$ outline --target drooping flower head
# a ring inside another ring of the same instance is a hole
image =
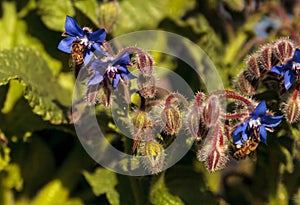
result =
[[[102,60],[97,59],[92,62],[92,68],[95,72],[88,82],[87,85],[93,85],[101,83],[104,79],[109,80],[109,81],[114,89],[116,88],[120,81],[120,79],[125,80],[130,80],[134,78],[136,78],[127,68],[127,67],[130,63],[130,58],[129,54],[126,52],[119,57],[115,58],[111,57],[107,57],[105,60],[101,59]]]
[[[291,60],[289,60],[286,64],[278,66],[273,66],[271,70],[271,71],[281,75],[284,75],[284,83],[286,90],[288,90],[296,80],[297,77],[300,76],[300,49],[297,48],[295,51],[293,56]]]
[[[93,52],[97,50],[97,53],[102,53],[101,51],[100,44],[104,41],[106,37],[106,33],[104,29],[96,30],[98,31],[93,32],[88,28],[87,27],[81,28],[72,17],[68,16],[66,16],[65,26],[65,30],[64,35],[68,36],[59,42],[58,49],[60,50],[67,53],[71,53],[71,48],[72,44],[75,40],[79,40],[80,42],[85,48],[84,58],[85,62],[88,62],[92,56]]]
[[[263,143],[267,144],[267,130],[271,128],[275,127],[280,124],[281,120],[283,116],[275,116],[267,115],[266,110],[266,105],[265,101],[261,101],[255,109],[250,115],[246,122],[242,123],[239,125],[237,127],[232,133],[233,137],[233,141],[235,145],[239,145],[242,146],[250,137],[254,137],[254,131],[255,132],[259,134],[259,136],[255,136],[260,138],[258,140],[263,142]]]

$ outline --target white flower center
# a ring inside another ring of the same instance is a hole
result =
[[[261,125],[260,118],[256,118],[258,119],[253,120],[255,119],[250,119],[249,123],[249,127],[251,128],[255,128],[260,126]]]
[[[106,70],[107,74],[110,78],[113,78],[115,76],[115,72],[116,74],[118,70],[117,67],[113,66],[110,64],[107,68]]]
[[[299,71],[300,69],[300,63],[293,62],[292,69],[296,71]]]
[[[93,43],[89,41],[86,35],[81,39],[82,44],[89,48],[90,48],[92,44]]]

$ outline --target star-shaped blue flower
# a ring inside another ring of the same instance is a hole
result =
[[[94,51],[99,51],[97,52],[102,53],[101,51],[100,44],[104,41],[106,37],[106,33],[104,29],[101,29],[94,32],[91,32],[89,28],[81,28],[72,17],[68,16],[66,16],[65,26],[65,30],[64,34],[68,36],[68,37],[60,41],[58,48],[60,50],[67,53],[71,53],[71,47],[74,40],[81,40],[81,43],[85,46],[86,50],[84,54],[84,58],[85,62],[88,62],[91,58]]]
[[[239,125],[237,127],[232,133],[233,137],[233,141],[235,145],[242,145],[251,137],[259,137],[258,141],[259,140],[266,144],[267,144],[267,129],[275,127],[280,124],[281,120],[283,116],[271,116],[266,114],[266,105],[265,101],[261,101],[255,109],[250,115],[246,122]],[[256,130],[259,135],[260,136],[253,136],[254,134],[254,130]]]
[[[105,61],[97,59],[92,62],[92,67],[95,72],[88,82],[87,85],[93,85],[101,83],[104,79],[108,79],[111,83],[113,88],[115,89],[119,83],[120,79],[125,80],[130,80],[137,77],[130,73],[127,67],[130,63],[130,59],[129,55],[126,51],[125,53],[120,56],[120,57],[113,59],[114,58]]]
[[[299,77],[300,73],[300,49],[297,48],[294,53],[293,58],[290,60],[285,64],[280,66],[273,66],[271,70],[271,71],[281,75],[284,75],[284,84],[287,91],[292,85],[295,81],[298,75]]]

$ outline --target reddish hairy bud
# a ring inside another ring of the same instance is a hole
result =
[[[151,56],[151,55],[144,51],[139,51],[141,52],[138,52],[136,57],[137,63],[137,67],[143,75],[148,76],[152,75],[153,67],[153,60]]]
[[[227,139],[220,128],[219,124],[217,124],[215,128],[212,129],[210,134],[204,142],[202,147],[201,148],[197,153],[197,157],[199,161],[204,161],[205,165],[210,172],[213,172],[219,169],[222,169],[226,164],[228,160],[227,154],[227,150],[228,148],[225,142]]]
[[[274,54],[279,61],[283,64],[284,64],[293,57],[293,56],[295,49],[294,43],[289,39],[287,38],[283,38],[285,39],[280,39],[275,42],[274,49]]]
[[[162,119],[165,124],[164,129],[164,130],[167,134],[174,135],[178,134],[179,130],[181,127],[181,114],[178,108],[177,107],[169,106],[165,108],[162,113]]]
[[[273,50],[273,46],[272,44],[268,44],[263,47],[262,47],[259,58],[260,64],[262,69],[267,70],[271,70],[273,66],[277,64],[277,60],[274,57]]]
[[[219,100],[217,96],[213,95],[208,98],[208,99],[204,104],[202,110],[202,115],[203,121],[207,127],[209,127],[214,126],[219,119],[221,110]]]
[[[152,98],[154,97],[156,92],[155,81],[155,77],[153,75],[147,76],[143,76],[145,75],[140,74],[138,78],[137,84],[138,82],[138,87],[140,95],[147,99]]]
[[[242,71],[237,77],[235,81],[235,88],[240,92],[245,95],[250,96],[255,94],[257,89],[258,81],[255,79],[249,79],[245,76],[247,76],[247,72],[246,71]]]
[[[294,99],[291,97],[286,104],[283,105],[283,112],[288,122],[292,123],[296,122],[299,118],[300,114],[300,101],[298,97],[295,99]]]
[[[248,70],[250,75],[253,75],[250,77],[255,78],[259,78],[261,74],[260,71],[259,63],[258,59],[258,55],[253,55],[248,58],[247,65],[247,70]]]

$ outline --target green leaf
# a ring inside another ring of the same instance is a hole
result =
[[[15,188],[15,189],[20,191],[22,189],[23,185],[23,180],[21,176],[20,167],[16,164],[9,164],[5,169],[5,173],[1,172],[0,179],[2,186],[8,189],[10,189]]]
[[[57,74],[61,68],[61,62],[51,57],[46,51],[43,44],[36,38],[33,37],[28,34],[26,22],[18,18],[17,14],[16,2],[10,2],[4,1],[6,2],[2,2],[3,14],[2,18],[0,20],[0,36],[2,36],[0,40],[0,50],[13,48],[16,46],[20,45],[33,48],[41,53],[41,54],[48,64],[54,74]],[[62,22],[65,18],[64,16]]]
[[[177,18],[182,16],[185,12],[187,10],[193,7],[195,1],[181,0],[165,0],[163,1],[159,0],[145,1],[127,0],[120,2],[121,13],[120,17],[113,30],[113,35],[117,36],[118,35],[138,30],[147,29],[153,29],[157,27],[161,20],[168,17],[171,18]]]
[[[4,106],[1,111],[3,112],[1,113],[6,113],[10,112],[13,108],[18,99],[20,99],[20,97],[22,97],[24,90],[24,86],[23,86],[16,80],[11,80],[9,84],[9,89],[6,98]]]
[[[65,188],[63,186],[60,180],[53,180],[43,187],[38,194],[32,201],[30,204],[31,205],[67,205],[65,204],[72,205],[83,205],[83,204],[80,200],[76,199],[68,199],[69,191]]]
[[[159,174],[161,175],[156,176],[155,180],[151,188],[150,197],[150,202],[154,205],[182,205],[184,204],[182,200],[179,197],[172,194],[171,194],[166,186],[165,181],[164,174]]]
[[[99,26],[98,11],[98,6],[99,6],[96,0],[76,0],[74,3],[75,7],[88,17],[94,24]]]
[[[33,112],[43,117],[44,120],[48,120],[54,124],[59,124],[68,122],[62,107],[65,106],[70,105],[71,98],[70,93],[60,87],[51,72],[47,64],[39,54],[31,49],[29,48],[17,47],[12,50],[8,50],[0,52],[0,85],[6,84],[13,79],[18,79],[25,88],[24,96],[28,101],[29,104],[32,108]]]
[[[38,0],[37,3],[38,10],[41,16],[41,18],[44,24],[50,29],[58,31],[63,31],[64,29],[64,24],[66,16],[66,15],[73,16],[74,16],[75,13],[71,0],[63,0],[65,1],[57,0]]]
[[[112,172],[109,170],[102,168],[97,168],[94,173],[90,173],[86,171],[83,172],[83,174],[86,179],[91,186],[94,194],[98,196],[102,194],[106,194],[107,198],[112,205],[116,205],[120,204],[120,198],[118,193],[115,189],[115,187],[118,183],[116,173]]]

